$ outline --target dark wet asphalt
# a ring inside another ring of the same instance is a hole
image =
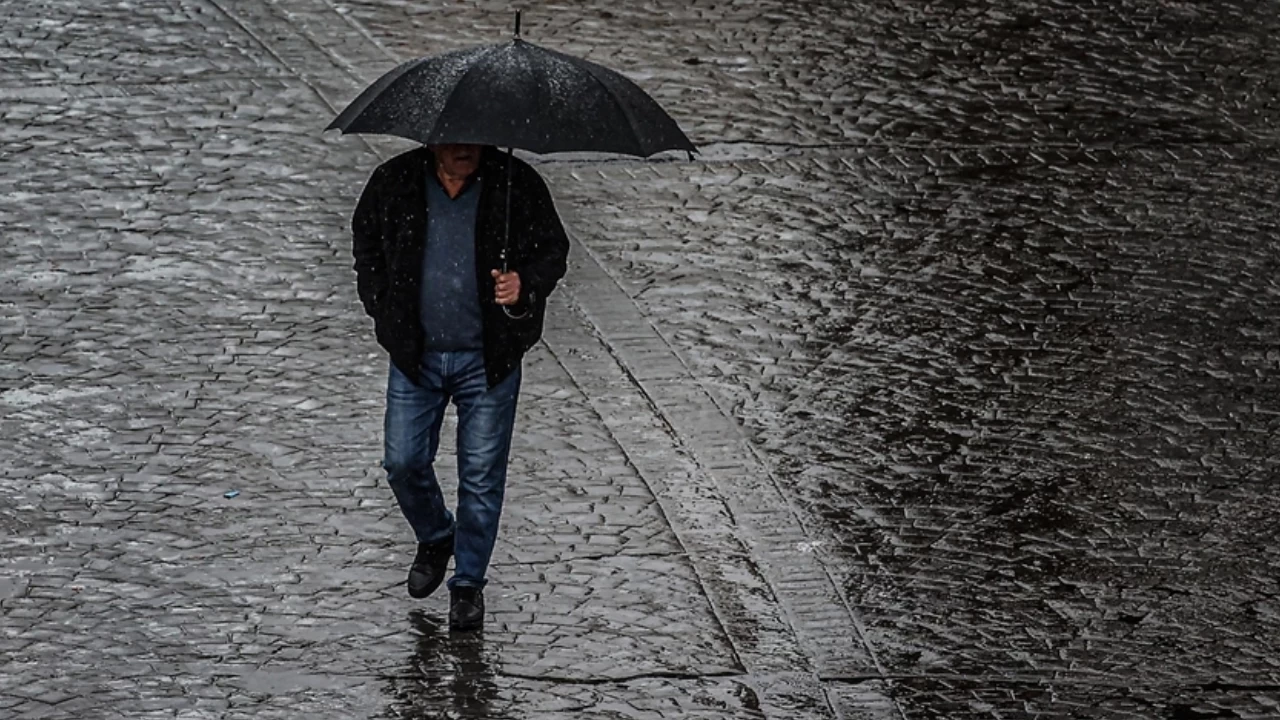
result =
[[[547,343],[529,359],[521,454],[491,631],[482,639],[449,638],[435,606],[417,610],[398,591],[404,540],[375,468],[381,359],[365,344],[344,255],[347,202],[377,157],[354,139],[315,138],[329,113],[396,60],[499,37],[509,20],[497,3],[418,7],[386,2],[148,2],[106,7],[59,3],[12,4],[4,31],[4,221],[0,431],[14,442],[2,448],[0,604],[5,613],[0,710],[18,717],[357,717],[1280,718],[1277,481],[1280,452],[1280,287],[1276,282],[1278,19],[1269,3],[1108,2],[594,4],[525,14],[527,37],[622,69],[657,96],[705,151],[696,162],[557,161],[542,165],[579,244]],[[227,510],[218,498],[231,485],[257,488],[269,508]]]

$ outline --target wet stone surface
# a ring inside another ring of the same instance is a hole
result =
[[[587,245],[598,249],[707,384],[716,388],[813,515],[825,518],[831,566],[840,569],[888,663],[906,672],[935,667],[961,672],[1130,669],[1136,656],[1154,653],[1166,662],[1132,669],[1170,682],[1187,676],[1244,678],[1274,671],[1275,617],[1265,610],[1276,589],[1267,569],[1275,563],[1274,501],[1264,489],[1277,470],[1275,385],[1273,253],[1264,241],[1270,162],[1219,151],[1050,153],[1042,165],[1028,152],[1003,151],[1003,163],[1022,169],[1002,187],[969,179],[987,168],[980,153],[953,152],[930,163],[928,152],[842,153],[720,166],[572,170],[591,177],[593,195],[577,226],[603,218]],[[1123,192],[1053,202],[1048,177],[1073,179],[1084,187],[1123,187]],[[835,191],[825,168],[861,169],[860,183]],[[930,186],[901,212],[893,187]],[[657,211],[663,195],[689,199],[682,212]],[[823,227],[841,207],[850,209],[844,232]],[[991,632],[1003,639],[993,655],[974,655]],[[651,205],[635,202],[641,187],[664,186]],[[1175,175],[1173,163],[1192,180],[1141,180]],[[1096,666],[1100,646],[1110,663]]]
[[[575,4],[573,8],[525,12],[522,31],[527,38],[614,66],[640,82],[677,115],[695,142],[950,144],[1236,142],[1275,138],[1278,113],[1274,72],[1280,53],[1270,41],[1280,20],[1248,1],[1218,2],[1210,9],[1195,3],[1132,0],[1101,3],[1015,2],[811,2],[740,0],[714,4],[658,2]],[[471,2],[413,7],[368,0],[341,3],[391,52],[403,58],[494,39],[510,32],[510,10],[500,2]]]
[[[1277,284],[1276,18],[1258,3],[718,3],[596,3],[526,14],[528,38],[620,68],[653,92],[706,151],[697,161],[560,160],[541,164],[575,237],[571,274],[554,300],[545,340],[527,359],[510,486],[483,637],[449,636],[441,597],[411,603],[401,588],[411,541],[378,468],[384,364],[355,296],[346,226],[353,199],[376,160],[401,144],[319,136],[333,111],[400,59],[503,37],[511,19],[503,3],[140,0],[99,6],[73,2],[6,3],[0,39],[0,225],[0,717],[125,717],[1264,718],[1280,716],[1280,616],[1274,480],[1280,470],[1280,289]]]

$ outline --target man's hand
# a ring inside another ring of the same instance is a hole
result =
[[[518,273],[512,272],[502,273],[496,269],[491,271],[491,275],[495,280],[495,303],[506,306],[515,305],[519,300],[521,289],[521,282]]]

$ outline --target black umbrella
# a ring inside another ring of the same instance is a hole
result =
[[[521,148],[536,153],[568,151],[598,151],[646,157],[665,150],[696,150],[671,117],[649,95],[625,77],[600,65],[529,43],[519,38],[519,16],[517,12],[515,38],[507,43],[471,48],[410,61],[391,70],[366,89],[327,127],[345,132],[395,135],[426,144],[463,143]]]
[[[571,151],[597,151],[646,157],[665,150],[697,150],[669,115],[639,87],[620,74],[595,63],[534,45],[520,39],[520,15],[517,11],[514,39],[504,44],[476,47],[410,61],[391,70],[362,92],[327,128],[349,133],[387,134],[428,144],[465,143],[508,148],[508,180],[510,184],[510,155],[514,147],[540,153]]]

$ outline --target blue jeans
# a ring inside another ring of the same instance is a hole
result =
[[[499,525],[521,373],[519,368],[495,387],[488,389],[482,351],[426,352],[421,369],[422,385],[414,384],[392,363],[389,373],[385,422],[385,452],[383,465],[401,509],[420,543],[438,543],[454,531],[455,573],[448,583],[449,588],[464,586],[483,588]],[[439,444],[439,434],[447,405],[451,400],[457,408],[458,505],[456,519],[446,506],[433,466]]]

